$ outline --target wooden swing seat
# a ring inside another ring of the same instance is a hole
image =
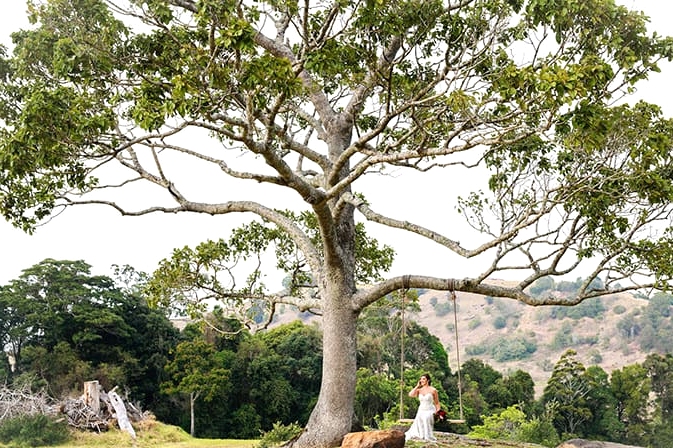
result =
[[[448,423],[457,424],[464,424],[465,422],[465,420],[463,419],[448,419],[447,421]]]

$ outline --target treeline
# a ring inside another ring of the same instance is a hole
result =
[[[97,379],[106,390],[116,386],[143,409],[152,411],[160,421],[180,426],[202,438],[255,438],[279,426],[304,425],[317,399],[321,379],[322,359],[321,331],[317,325],[295,321],[253,334],[215,309],[203,322],[189,324],[180,331],[172,324],[168,309],[149,307],[142,294],[146,276],[128,267],[118,268],[112,277],[92,275],[86,262],[46,260],[26,270],[19,278],[0,288],[0,335],[7,356],[2,358],[0,373],[5,383],[45,391],[56,398],[81,394],[82,382]],[[368,307],[359,318],[358,373],[355,409],[358,426],[382,428],[394,424],[399,417],[412,418],[418,403],[405,395],[422,373],[430,372],[444,408],[453,420],[463,415],[465,424],[439,423],[436,429],[488,437],[508,438],[554,446],[562,439],[574,437],[614,441],[652,447],[666,446],[673,437],[673,356],[651,354],[643,364],[630,365],[609,374],[596,366],[583,367],[572,350],[567,351],[554,367],[542,396],[535,399],[533,379],[521,369],[504,375],[477,358],[461,364],[461,386],[459,390],[457,371],[449,366],[447,354],[439,339],[418,323],[404,319],[404,312],[419,309],[414,297],[403,299],[393,294]]]

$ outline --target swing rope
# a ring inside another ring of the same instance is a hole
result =
[[[457,365],[458,387],[459,409],[459,420],[450,420],[450,422],[455,423],[465,423],[463,411],[462,394],[462,384],[461,371],[460,354],[459,337],[457,319],[457,311],[456,294],[452,287],[450,295],[452,302],[454,314],[454,329],[455,335],[456,355]]]
[[[401,295],[401,319],[400,342],[400,402],[399,419],[401,422],[404,418],[404,388],[405,384],[404,377],[404,370],[405,358],[404,354],[405,346],[405,331],[406,333],[405,312],[406,298],[409,287],[408,283],[409,281],[408,275],[403,278],[403,287]]]

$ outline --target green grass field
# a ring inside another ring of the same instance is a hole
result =
[[[219,448],[253,448],[260,442],[256,440],[210,439],[203,439],[193,438],[181,428],[164,424],[153,420],[148,420],[139,424],[136,428],[136,437],[135,442],[127,432],[115,429],[100,433],[80,431],[73,431],[71,440],[67,443],[57,447],[60,448],[125,448],[129,447],[148,448],[198,448],[202,447]]]
[[[135,442],[128,433],[115,429],[102,433],[78,431],[73,431],[71,440],[67,443],[60,445],[56,448],[199,448],[205,447],[214,448],[254,448],[261,442],[257,440],[213,439],[203,439],[193,438],[179,427],[171,426],[152,420],[147,420],[136,426],[136,437]],[[473,440],[464,436],[448,433],[434,433],[438,438],[437,442],[431,442],[410,441],[405,445],[409,448],[466,448],[480,446],[487,446],[491,448],[545,448],[538,445],[493,441]]]

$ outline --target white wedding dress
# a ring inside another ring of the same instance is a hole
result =
[[[419,407],[415,418],[410,428],[406,431],[405,436],[406,439],[419,439],[431,441],[435,441],[436,439],[433,434],[435,407],[432,394],[419,394]]]

